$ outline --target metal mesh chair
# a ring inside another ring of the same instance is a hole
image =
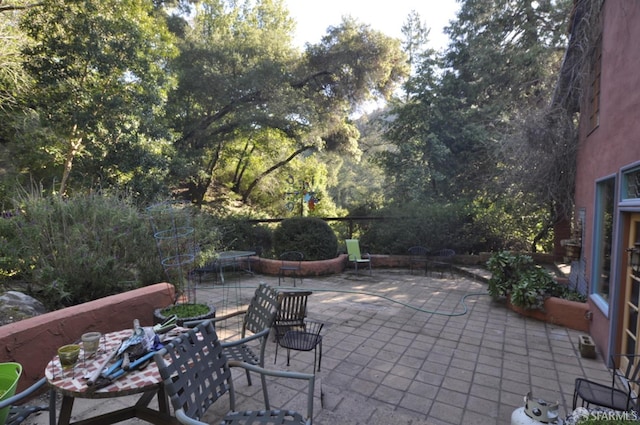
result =
[[[180,423],[188,425],[205,425],[202,419],[208,408],[224,395],[228,393],[230,410],[222,420],[221,425],[278,424],[291,424],[312,425],[315,375],[269,370],[242,362],[227,359],[224,348],[220,342],[211,321],[206,321],[169,343],[154,357],[159,369],[165,391],[171,402],[177,419]],[[294,411],[285,409],[267,410],[257,409],[237,412],[235,393],[230,367],[239,367],[262,375],[295,379],[308,381],[307,408],[306,416]]]
[[[455,251],[451,249],[444,249],[430,254],[428,260],[428,269],[432,271],[440,271],[440,277],[443,277],[445,271],[448,271],[453,278],[453,260],[455,256]]]
[[[410,273],[413,274],[413,269],[418,267],[424,270],[426,276],[427,270],[429,250],[425,247],[421,246],[414,246],[407,249],[410,256],[409,265]]]
[[[297,251],[288,251],[283,253],[279,257],[282,262],[279,271],[278,283],[279,287],[282,279],[283,280],[288,276],[293,277],[293,282],[294,288],[296,285],[296,279],[299,278],[302,284],[301,267],[301,263],[304,258],[304,253]]]
[[[222,344],[226,356],[230,359],[242,361],[253,365],[264,366],[265,349],[278,307],[278,292],[265,283],[261,283],[258,287],[246,310],[242,310],[210,320],[214,323],[218,323],[239,315],[244,315],[241,330],[240,339],[232,341],[226,341]],[[261,376],[266,407],[268,407],[269,403],[264,374]],[[185,322],[185,326],[190,327],[200,324],[202,321]],[[246,369],[246,373],[248,384],[252,385],[250,373],[250,369]],[[254,341],[259,341],[259,354],[255,350],[255,345]]]
[[[629,411],[631,408],[638,412],[638,399],[637,392],[640,385],[640,355],[615,355],[610,357],[612,368],[612,380],[611,385],[606,385],[589,380],[585,378],[576,378],[573,399],[573,410],[576,409],[578,399],[582,400],[582,407],[588,407],[591,405],[601,406],[620,411]]]
[[[322,352],[322,338],[321,331],[324,325],[322,322],[309,320],[305,320],[301,326],[291,327],[277,342],[274,364],[277,358],[278,345],[287,349],[287,367],[290,363],[290,350],[303,351],[309,351],[314,350],[314,372],[318,364],[317,371],[319,372],[321,368]]]
[[[303,326],[305,317],[307,316],[307,307],[308,297],[313,293],[310,291],[278,291],[278,308],[273,326],[276,341],[288,331],[294,327],[298,327]]]

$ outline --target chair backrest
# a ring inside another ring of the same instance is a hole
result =
[[[438,259],[445,261],[452,261],[454,256],[455,256],[455,251],[451,249],[442,249],[440,250],[435,252],[431,254],[433,257],[438,257]]]
[[[243,320],[242,338],[247,330],[253,333],[257,333],[272,326],[276,314],[278,309],[278,292],[270,286],[264,283],[260,283],[249,305]]]
[[[355,261],[360,260],[362,259],[360,250],[359,241],[360,240],[354,239],[346,239],[345,241],[348,255],[349,257],[349,261]]]
[[[279,257],[282,262],[289,261],[300,262],[304,259],[304,255],[302,252],[298,251],[287,251],[282,253]]]
[[[429,255],[429,251],[426,247],[422,246],[413,246],[408,249],[409,255],[413,257],[425,257]]]
[[[308,297],[313,293],[310,291],[282,291],[278,293],[278,308],[274,324],[276,331],[276,338],[284,334],[290,328],[298,326],[304,326],[304,320],[307,315],[307,305]]]
[[[167,394],[175,410],[183,409],[187,416],[198,419],[202,418],[208,408],[227,392],[229,393],[231,409],[234,409],[235,402],[230,370],[220,342],[211,321],[207,320],[173,340],[154,356]]]

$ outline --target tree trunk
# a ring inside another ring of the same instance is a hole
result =
[[[63,173],[59,191],[60,195],[64,195],[66,191],[67,182],[68,182],[72,168],[74,159],[76,155],[82,146],[82,138],[80,138],[76,141],[70,140],[69,145],[69,149],[66,156],[63,169]]]

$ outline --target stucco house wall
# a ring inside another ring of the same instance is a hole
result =
[[[585,274],[587,282],[592,282],[594,246],[596,191],[596,182],[608,177],[616,176],[617,194],[621,180],[621,170],[640,162],[640,71],[640,51],[638,47],[640,36],[640,2],[635,0],[605,0],[602,9],[602,53],[600,87],[600,113],[599,125],[591,131],[588,120],[588,87],[582,87],[581,117],[579,129],[579,142],[575,194],[575,211],[585,210],[585,231],[582,243],[582,254],[586,263]],[[593,295],[589,302],[594,313],[591,334],[597,345],[606,356],[617,331],[612,328],[612,319],[621,312],[622,302],[620,289],[624,275],[622,268],[624,262],[622,256],[627,254],[622,247],[621,230],[614,233],[614,243],[618,248],[612,261],[612,286],[614,290],[607,310]],[[616,205],[614,218],[616,229],[622,229],[625,217]]]

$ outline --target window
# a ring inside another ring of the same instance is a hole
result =
[[[613,237],[613,220],[615,197],[615,178],[610,178],[597,183],[596,192],[594,247],[593,269],[594,273],[592,277],[593,284],[593,288],[592,292],[599,295],[606,300],[609,300],[610,288],[611,258],[611,253]]]
[[[623,199],[636,199],[640,198],[640,168],[637,168],[630,171],[624,173],[623,178],[624,185],[622,189],[623,193]]]
[[[589,131],[593,130],[599,125],[600,109],[600,86],[601,74],[602,52],[602,37],[599,37],[596,43],[594,54],[592,61],[592,76],[589,94]]]

